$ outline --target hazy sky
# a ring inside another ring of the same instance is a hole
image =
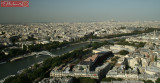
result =
[[[152,21],[156,20],[160,21],[160,0],[28,0],[30,1],[29,6],[30,7],[24,8],[1,8],[0,6],[0,23],[8,23],[31,22],[82,22],[101,21],[107,21],[113,19],[119,21],[144,21],[144,20],[148,21]]]

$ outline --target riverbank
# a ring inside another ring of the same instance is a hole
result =
[[[14,77],[16,75],[10,75],[4,78],[5,79],[0,79],[0,83],[2,83],[7,79],[11,77]]]
[[[79,42],[70,44],[70,46],[79,44],[86,43],[90,43],[92,41],[81,41],[83,42]]]
[[[0,64],[3,64],[8,62],[1,62]]]
[[[34,52],[26,54],[25,54],[21,56],[20,56],[10,59],[10,62],[16,61],[21,59],[26,58],[32,56],[34,56]]]

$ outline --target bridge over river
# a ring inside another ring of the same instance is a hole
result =
[[[58,56],[60,55],[56,55],[51,53],[47,51],[42,51],[40,52],[34,52],[30,55],[38,55],[36,56],[43,55],[47,55],[53,57]]]

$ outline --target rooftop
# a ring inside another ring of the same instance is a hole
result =
[[[83,61],[90,61],[95,62],[95,61],[98,57],[97,53],[96,55],[94,55],[90,57],[89,57]]]

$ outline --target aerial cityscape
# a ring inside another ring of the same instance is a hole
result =
[[[0,13],[0,77],[0,83],[122,83],[120,82],[129,83],[160,83],[160,14],[159,5],[160,1],[156,0],[152,0],[140,1],[136,0],[132,1],[123,0],[119,1],[113,0],[105,0],[99,1],[95,0],[77,1],[71,0],[65,1],[59,0],[37,1],[23,0],[27,1],[28,5],[24,7],[21,4],[19,8],[17,3],[23,3],[23,1],[13,3],[17,0],[12,0],[12,2],[6,2],[10,5],[14,3],[15,4],[11,6],[7,6],[3,1],[3,7],[1,4],[0,10],[3,13]]]

